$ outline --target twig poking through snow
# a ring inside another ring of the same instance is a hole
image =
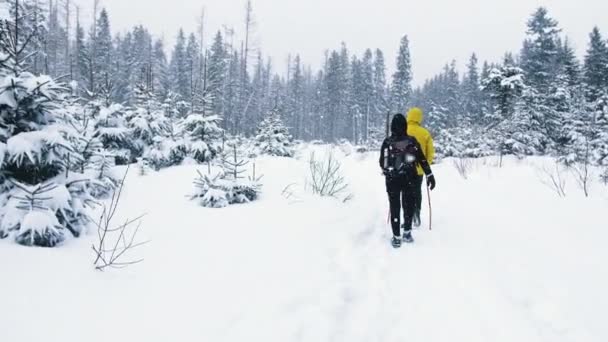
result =
[[[467,180],[473,165],[472,164],[472,160],[468,158],[455,158],[453,162],[456,169],[463,179]]]
[[[333,153],[329,152],[322,161],[316,160],[314,152],[311,154],[309,162],[310,178],[310,184],[312,188],[312,192],[317,195],[324,197],[339,197],[348,189],[349,185],[343,175],[341,168],[341,163],[334,157]],[[352,197],[347,194],[345,202]]]
[[[566,181],[562,175],[562,171],[559,161],[555,161],[555,169],[553,170],[545,166],[542,169],[542,175],[541,182],[550,188],[557,193],[559,197],[566,197]]]
[[[141,215],[133,219],[128,219],[122,224],[116,227],[112,228],[112,222],[120,203],[121,196],[126,178],[129,171],[128,166],[119,187],[113,194],[109,206],[105,206],[99,221],[97,224],[98,239],[97,243],[92,246],[95,256],[94,266],[97,270],[103,271],[107,268],[121,269],[142,262],[144,259],[124,260],[127,253],[150,242],[136,242],[137,235],[141,226],[141,220],[146,215]],[[110,237],[117,234],[118,235],[113,242],[109,242]],[[134,230],[130,232],[131,226],[135,226]]]

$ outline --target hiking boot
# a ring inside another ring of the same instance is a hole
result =
[[[392,241],[392,246],[395,248],[400,248],[402,244],[402,241],[400,237],[393,237],[391,243]]]
[[[413,243],[414,241],[414,239],[412,235],[411,231],[405,231],[403,235],[403,242],[408,243]]]

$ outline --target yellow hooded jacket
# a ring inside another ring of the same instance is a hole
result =
[[[427,160],[429,165],[433,164],[435,153],[433,138],[428,130],[421,126],[424,117],[423,111],[419,108],[413,108],[408,112],[407,119],[407,135],[414,137],[418,141]],[[423,169],[419,166],[417,168],[418,173],[420,176],[424,175]]]

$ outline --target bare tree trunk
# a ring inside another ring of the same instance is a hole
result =
[[[99,0],[94,0],[93,17],[93,31],[90,44],[91,44],[90,66],[89,75],[90,91],[94,93],[96,89],[95,88],[95,78],[94,74],[96,66],[97,52],[97,17],[99,2]]]
[[[250,36],[252,28],[254,24],[253,19],[253,9],[252,5],[251,0],[248,0],[246,5],[245,28],[245,37],[243,61],[243,75],[247,74],[249,52],[250,46]]]
[[[369,141],[369,124],[370,110],[370,106],[369,99],[368,99],[366,108],[365,127],[365,140],[366,142]]]
[[[70,33],[71,23],[70,19],[71,11],[71,0],[65,0],[65,23],[66,27],[65,42],[65,56],[66,60],[65,62],[66,70],[64,71],[69,71],[70,75],[70,80],[73,80],[72,69],[72,60],[70,48]]]
[[[14,42],[13,46],[18,48],[19,38],[19,14],[20,16],[19,9],[19,0],[15,0],[15,5],[16,3],[15,10],[15,25]],[[15,76],[19,76],[17,74],[17,70],[19,69],[20,59],[19,49],[15,48],[16,51],[15,56]]]

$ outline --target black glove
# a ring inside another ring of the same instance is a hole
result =
[[[427,186],[431,189],[429,190],[434,190],[436,186],[436,181],[434,175],[430,174],[432,175],[427,176]]]
[[[390,174],[389,170],[384,168],[382,170],[382,174],[385,176],[389,176]]]

